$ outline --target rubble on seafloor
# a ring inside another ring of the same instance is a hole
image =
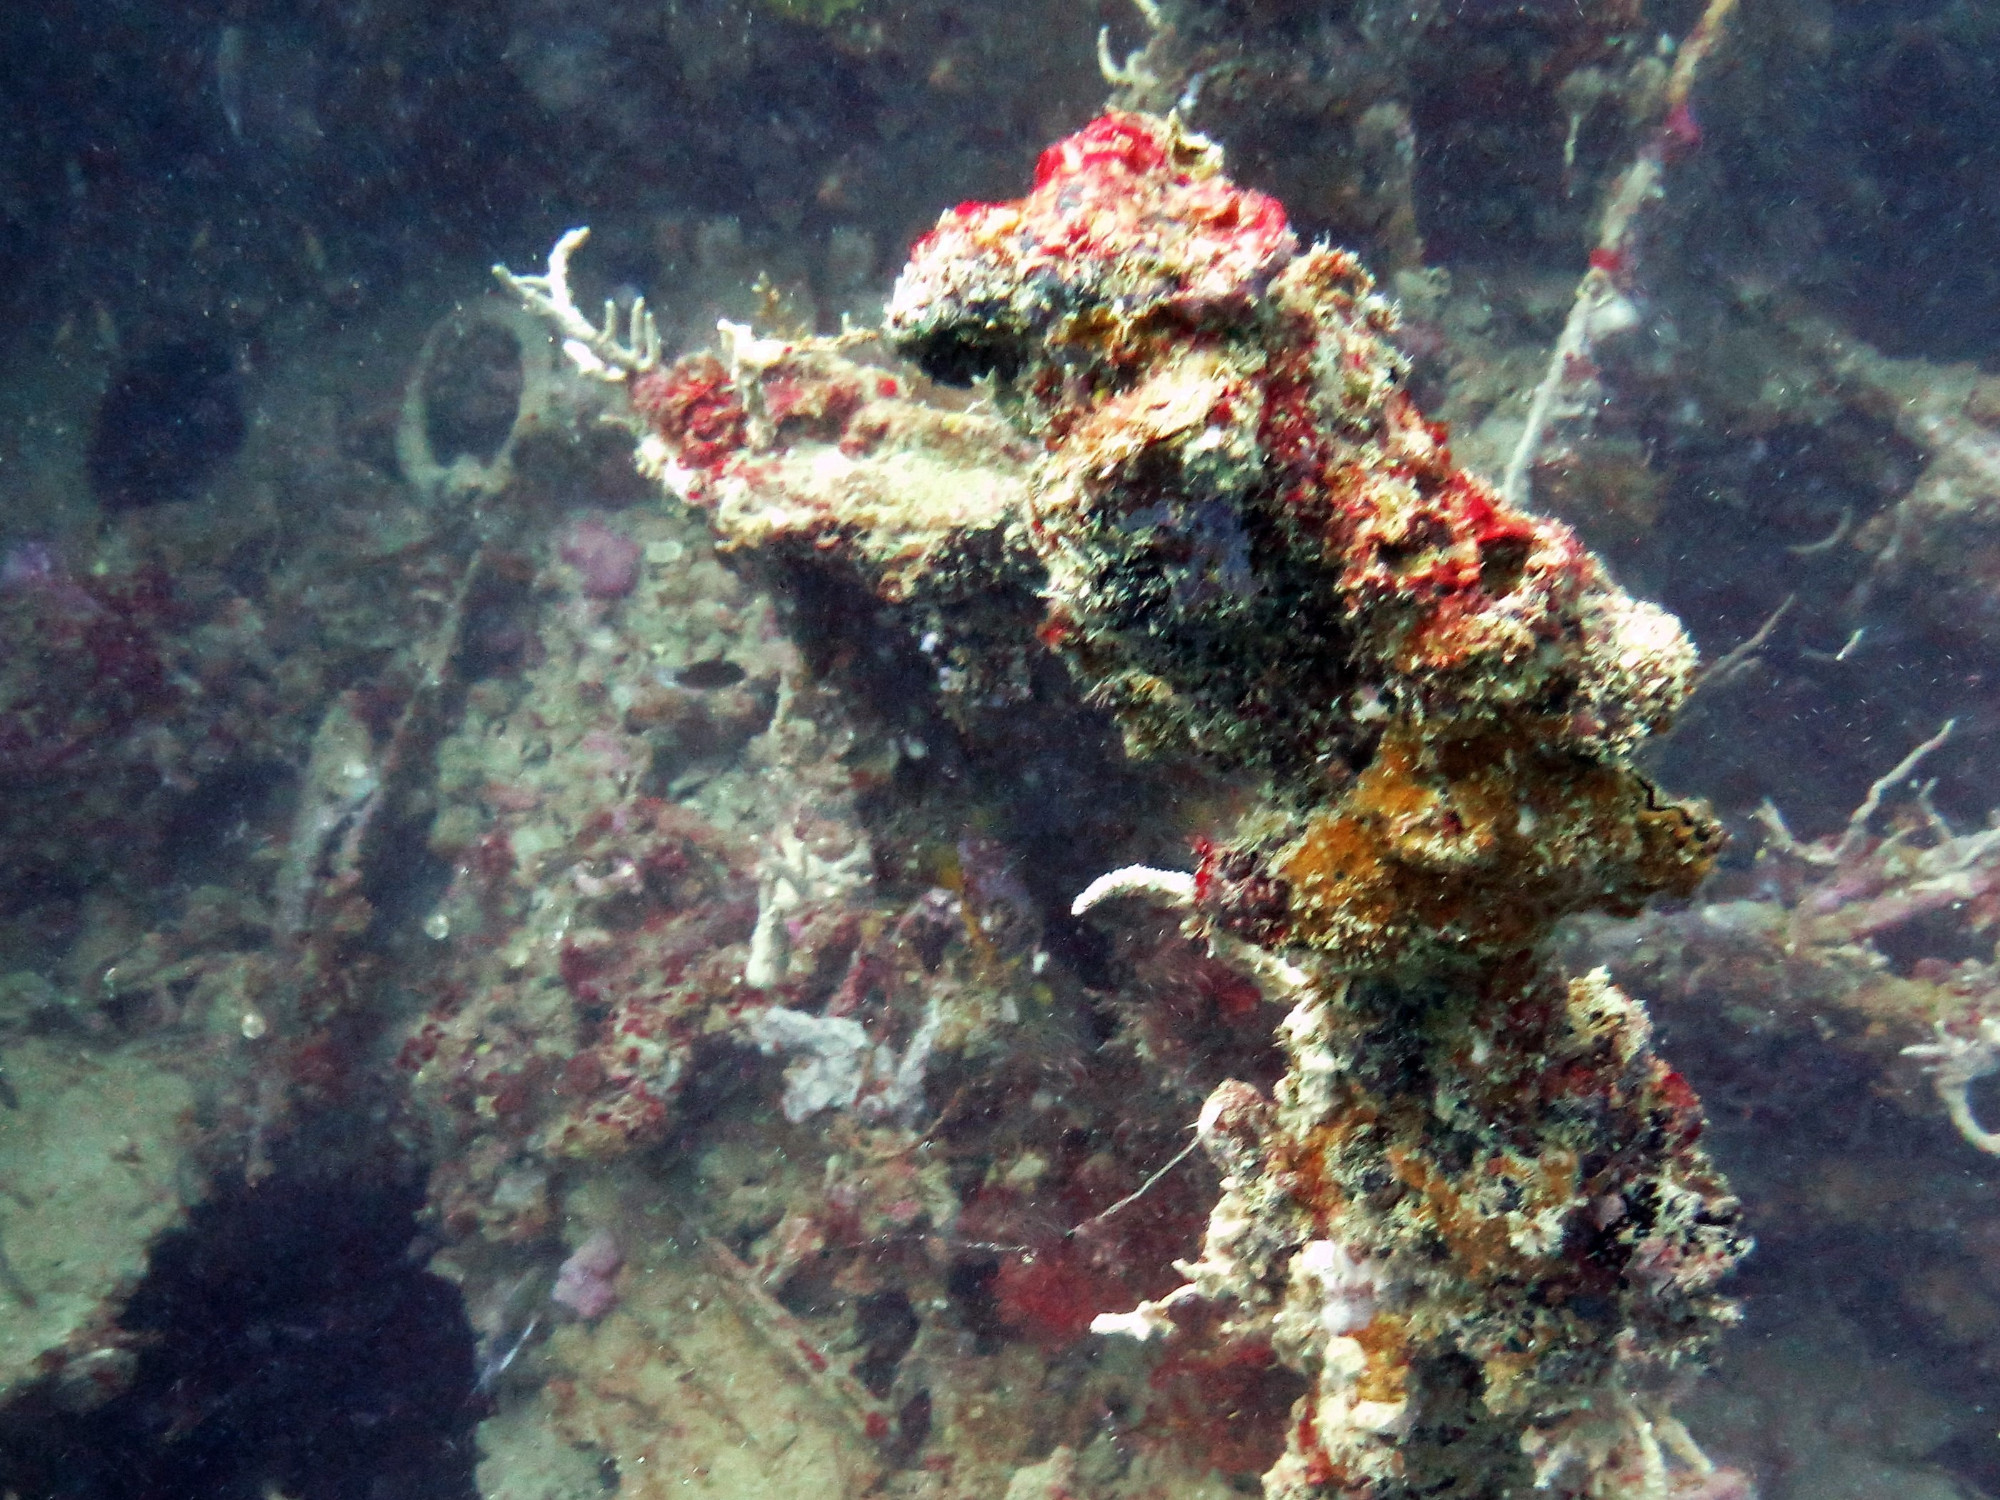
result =
[[[245,516],[309,498],[298,535],[122,516],[93,568],[51,546],[10,556],[0,624],[19,643],[0,679],[0,871],[23,896],[4,927],[0,1119],[0,1337],[22,1385],[82,1408],[122,1390],[134,1357],[116,1318],[153,1242],[220,1172],[264,1179],[299,1122],[346,1110],[430,1163],[425,1252],[459,1287],[478,1338],[479,1490],[493,1496],[820,1492],[1019,1497],[1351,1493],[1661,1496],[1952,1494],[1993,1473],[1976,1410],[2000,1337],[1984,1178],[1993,834],[1886,779],[1846,830],[1779,819],[1693,902],[1544,940],[1557,915],[1690,894],[1715,830],[1630,763],[1698,682],[1697,726],[1797,648],[1766,631],[1704,679],[1672,618],[1620,590],[1578,540],[1472,478],[1526,452],[1535,502],[1614,545],[1635,594],[1717,567],[1658,563],[1691,513],[1634,410],[1676,387],[1759,434],[1834,431],[1780,537],[1827,596],[1799,604],[1837,678],[1893,597],[1976,650],[1987,633],[1986,383],[1973,370],[1885,356],[1745,284],[1713,370],[1647,365],[1634,330],[1654,315],[1631,245],[1589,259],[1591,359],[1547,358],[1585,270],[1424,270],[1472,227],[1425,204],[1519,141],[1546,175],[1479,200],[1504,238],[1565,243],[1647,132],[1691,152],[1693,117],[1661,121],[1675,56],[1631,6],[1377,7],[1247,35],[1235,9],[1163,4],[1112,79],[1122,105],[1181,109],[1304,215],[1365,243],[1405,306],[1402,325],[1350,256],[1298,244],[1273,200],[1234,185],[1190,129],[1127,115],[1055,147],[1028,199],[947,214],[889,306],[888,336],[827,335],[837,295],[868,311],[874,240],[850,231],[816,319],[728,279],[747,249],[723,218],[661,225],[662,319],[559,326],[614,384],[583,379],[522,309],[493,297],[431,324],[407,375],[361,396],[309,375],[287,392],[289,468],[253,420]],[[512,65],[567,130],[634,135],[631,97],[569,87],[637,11]],[[1827,1306],[1747,1272],[1752,1317],[1788,1321],[1700,1382],[1747,1228]],[[891,62],[932,20],[781,9],[781,49],[807,28]],[[66,1068],[137,1104],[109,1137],[46,1144]],[[1760,621],[1789,576],[1745,567],[1705,629]],[[1831,1087],[1893,1100],[1848,1135],[1813,1137]],[[1564,440],[1539,446],[1525,394],[1558,371]],[[818,184],[835,210],[882,168],[860,152]],[[102,1215],[101,1265],[62,1260],[70,1225]],[[716,307],[760,320],[676,359]],[[1679,787],[1703,764],[1685,729],[1656,762]],[[1480,121],[1444,109],[1465,76],[1503,104]],[[553,4],[510,8],[519,34],[567,36]],[[769,173],[772,212],[795,217],[803,166]],[[1924,1360],[1884,1359],[1888,1328],[1921,1330]],[[1460,425],[1455,454],[1404,393]],[[1896,758],[1844,746],[1849,780]]]

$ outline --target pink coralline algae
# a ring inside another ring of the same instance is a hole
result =
[[[562,1264],[550,1295],[554,1301],[570,1309],[586,1320],[593,1320],[608,1312],[617,1300],[616,1277],[624,1262],[623,1253],[609,1230],[599,1229],[593,1233]]]
[[[642,549],[636,541],[596,517],[584,517],[572,527],[560,546],[561,558],[578,572],[583,593],[590,598],[607,600],[626,597],[634,590],[639,576]]]

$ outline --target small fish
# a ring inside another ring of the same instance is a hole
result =
[[[475,1388],[479,1395],[491,1395],[498,1381],[516,1360],[539,1326],[541,1314],[537,1313],[530,1317],[515,1339],[505,1349],[482,1361]]]
[[[543,1312],[539,1305],[549,1286],[545,1271],[535,1267],[491,1289],[479,1309],[468,1309],[468,1316],[478,1334],[478,1374],[474,1390],[480,1395],[488,1397],[531,1341],[542,1323]]]
[[[246,37],[244,28],[238,25],[224,25],[219,32],[216,45],[215,73],[217,93],[221,108],[232,135],[240,143],[243,139],[243,109]]]

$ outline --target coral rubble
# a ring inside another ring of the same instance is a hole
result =
[[[1003,415],[1042,448],[1031,464],[991,417],[944,414],[833,347],[731,337],[724,351],[641,372],[631,386],[647,463],[738,551],[789,554],[856,582],[918,635],[952,720],[972,732],[1053,654],[1089,703],[1112,714],[1132,756],[1168,761],[1229,790],[1197,843],[1195,871],[1120,870],[1077,904],[1140,893],[1186,907],[1186,928],[1290,1010],[1279,1031],[1287,1069],[1273,1092],[1233,1079],[1211,1092],[1197,1127],[1224,1185],[1187,1285],[1099,1328],[1270,1348],[1310,1380],[1265,1493],[1499,1496],[1533,1483],[1557,1494],[1655,1497],[1723,1482],[1665,1410],[1667,1390],[1734,1314],[1716,1284],[1747,1248],[1735,1202],[1702,1151],[1695,1094],[1649,1050],[1646,1016],[1601,973],[1565,981],[1541,951],[1556,919],[1694,889],[1719,839],[1704,811],[1665,799],[1627,759],[1687,695],[1695,656],[1672,617],[1621,592],[1567,528],[1516,510],[1467,471],[1401,388],[1394,313],[1351,254],[1299,244],[1277,202],[1225,178],[1218,149],[1170,119],[1112,113],[1046,151],[1026,199],[955,208],[915,248],[889,308],[889,340],[942,385],[987,381]]]

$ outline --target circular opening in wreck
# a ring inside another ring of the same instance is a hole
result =
[[[491,320],[460,320],[444,330],[428,368],[422,374],[425,435],[437,460],[446,465],[463,455],[485,465],[495,461],[517,422],[525,385],[521,344],[513,332]]]

